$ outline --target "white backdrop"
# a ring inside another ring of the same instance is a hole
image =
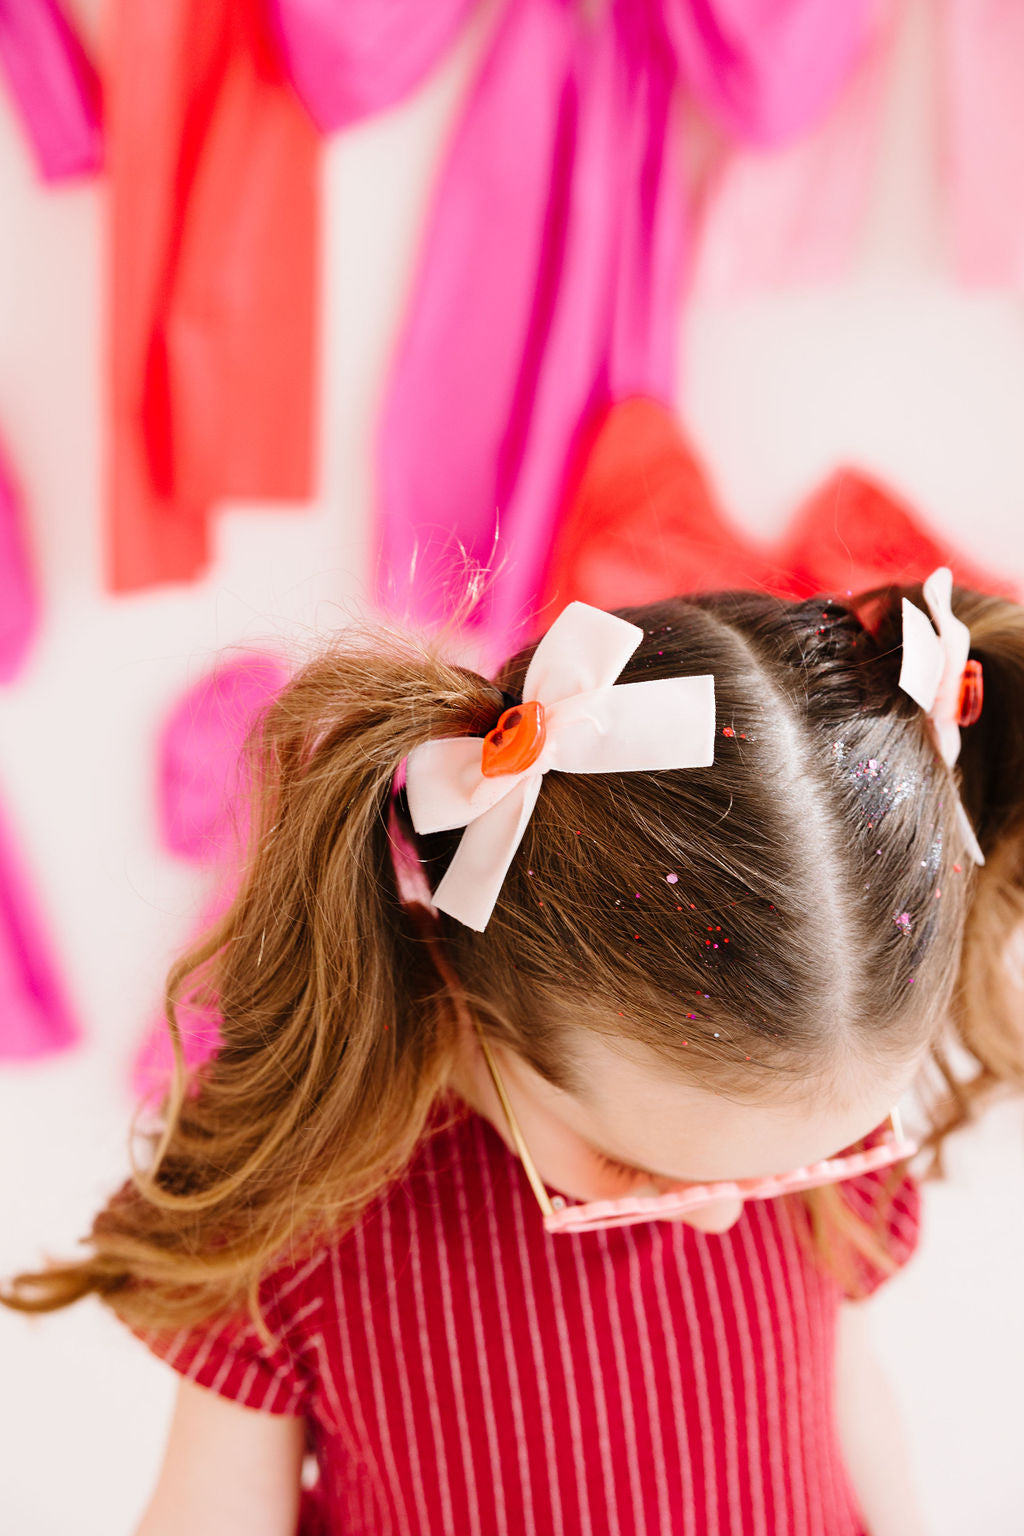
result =
[[[454,107],[497,10],[490,0],[441,72],[403,106],[334,142],[326,158],[326,291],[321,494],[313,506],[230,508],[217,519],[217,562],[201,583],[112,599],[100,589],[102,183],[48,193],[35,183],[20,132],[0,91],[0,424],[27,495],[45,605],[45,627],[23,676],[0,693],[0,789],[25,853],[87,1035],[79,1049],[31,1067],[0,1066],[0,1271],[69,1252],[127,1166],[128,1062],[175,950],[186,937],[202,895],[196,872],[160,850],[155,817],[153,735],[168,706],[217,659],[218,648],[327,632],[366,601],[371,426],[434,168]],[[877,471],[982,561],[1024,580],[1024,328],[1020,296],[959,290],[948,274],[934,167],[937,159],[931,7],[909,4],[890,76],[884,149],[863,248],[844,282],[717,305],[698,298],[686,317],[679,404],[734,516],[746,527],[773,534],[803,495],[841,461]],[[950,1144],[950,1182],[927,1187],[921,1253],[871,1303],[874,1331],[904,1413],[930,1534],[1017,1536],[1024,1530],[1021,1391],[1024,1386],[1024,1105],[1011,1100]],[[157,1468],[176,1379],[98,1305],[90,1302],[30,1323],[0,1310],[0,1530],[24,1536],[131,1536]],[[74,9],[94,40],[100,0],[83,0]]]

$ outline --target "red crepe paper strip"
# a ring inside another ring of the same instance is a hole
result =
[[[111,395],[105,579],[110,591],[123,591],[196,578],[209,564],[211,506],[222,498],[303,500],[313,494],[315,445],[313,424],[318,298],[318,139],[285,76],[259,0],[189,0],[153,7],[130,0],[114,0],[108,115],[112,188]]]

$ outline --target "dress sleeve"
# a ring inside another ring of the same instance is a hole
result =
[[[246,1313],[212,1320],[174,1332],[131,1326],[131,1331],[156,1355],[185,1377],[242,1405],[272,1414],[312,1417],[318,1382],[317,1360],[312,1341],[317,1332],[324,1296],[317,1283],[322,1271],[322,1252],[301,1262],[272,1270],[260,1283],[260,1302],[265,1321],[278,1342],[275,1350],[269,1351]]]
[[[907,1263],[919,1246],[922,1202],[920,1184],[907,1172],[888,1196],[883,1193],[887,1168],[882,1168],[846,1181],[840,1186],[844,1199],[852,1211],[874,1228],[885,1249],[900,1268]],[[842,1287],[847,1300],[861,1300],[871,1296],[891,1275],[857,1251],[854,1256],[858,1281]]]

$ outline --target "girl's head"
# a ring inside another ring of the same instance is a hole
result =
[[[957,793],[914,701],[898,687],[901,658],[898,602],[786,604],[754,594],[718,594],[623,612],[646,636],[619,681],[714,674],[717,710],[715,762],[706,768],[628,775],[550,773],[484,933],[441,915],[443,945],[476,1010],[507,1049],[497,1048],[524,1134],[546,1182],[584,1198],[658,1192],[674,1182],[746,1178],[787,1171],[848,1148],[880,1123],[908,1087],[933,1042],[956,977],[971,865],[956,823]],[[435,889],[462,832],[418,838],[405,817],[405,829]],[[505,1117],[469,1034],[468,1093],[503,1130]],[[682,1218],[719,1231],[741,1214],[738,1200]],[[505,693],[521,691],[533,647],[509,663],[498,680]]]
[[[972,1097],[1001,1082],[1024,1087],[1019,985],[1005,966],[1008,939],[1023,915],[1024,613],[1014,604],[956,588],[952,599],[985,672],[983,716],[965,731],[955,776],[936,753],[922,709],[900,689],[902,596],[922,606],[920,586],[796,603],[749,591],[706,594],[618,611],[645,632],[620,681],[713,674],[717,709],[714,765],[654,773],[548,774],[484,932],[403,901],[392,856],[397,824],[434,890],[460,841],[461,830],[417,836],[394,783],[408,752],[428,740],[487,733],[522,686],[532,649],[513,656],[494,683],[444,659],[443,648],[377,634],[371,646],[346,634],[298,669],[251,734],[249,778],[257,787],[236,899],[168,976],[168,1014],[179,1064],[151,1162],[100,1211],[90,1236],[97,1256],[20,1279],[15,1305],[52,1308],[96,1288],[129,1320],[187,1322],[235,1298],[280,1251],[345,1227],[407,1162],[434,1107],[452,1086],[490,1107],[473,1039],[478,1026],[493,1048],[535,1162],[552,1185],[586,1198],[652,1191],[600,1166],[592,1149],[659,1174],[700,1181],[775,1173],[845,1150],[882,1122],[927,1058],[939,1067],[951,1097],[933,1111],[932,1146],[968,1117]],[[184,1000],[218,1008],[223,1044],[188,1080],[177,1040],[176,1007]],[[981,1069],[969,1086],[956,1082],[945,1058],[946,1020]],[[966,856],[957,824],[955,780],[988,862],[979,872]],[[836,1188],[782,1197],[840,1224]],[[727,1226],[738,1212],[708,1209],[693,1224]]]

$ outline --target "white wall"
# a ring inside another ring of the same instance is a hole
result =
[[[46,608],[44,630],[23,677],[0,693],[0,793],[22,839],[87,1035],[80,1049],[37,1066],[0,1066],[0,1272],[69,1251],[126,1167],[127,1064],[173,953],[186,934],[202,895],[195,874],[159,849],[154,812],[152,732],[171,702],[214,661],[219,647],[325,632],[365,601],[370,428],[418,227],[445,128],[496,8],[491,0],[443,71],[410,103],[332,144],[324,169],[329,209],[322,492],[313,507],[231,508],[218,519],[216,565],[202,583],[114,599],[101,592],[99,526],[102,185],[45,193],[36,183],[6,100],[0,92],[0,423],[28,494]],[[951,282],[944,262],[937,185],[930,8],[914,0],[894,60],[883,158],[865,243],[849,279],[826,288],[720,304],[698,301],[687,318],[680,405],[736,518],[754,529],[776,530],[800,497],[840,460],[880,471],[937,525],[1024,584],[1024,329],[1019,295],[966,293]],[[1024,1472],[1020,1464],[1024,1338],[1019,1299],[1024,1289],[1024,1110],[1009,1102],[950,1146],[951,1181],[928,1187],[922,1252],[873,1302],[875,1332],[905,1414],[931,1536],[1017,1536],[1024,1527]],[[95,1303],[29,1323],[0,1310],[0,1529],[24,1536],[129,1536],[155,1476],[175,1379]],[[76,12],[94,35],[101,0],[81,0]]]

